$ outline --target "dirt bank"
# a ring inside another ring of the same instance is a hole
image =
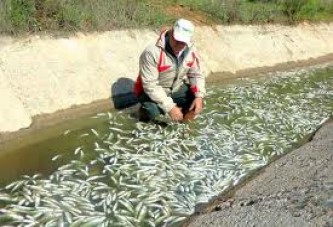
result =
[[[297,226],[301,227],[310,226],[333,226],[333,121],[331,118],[314,136],[311,142],[304,145],[274,162],[264,169],[261,173],[232,194],[222,196],[213,202],[204,209],[201,210],[202,213],[192,217],[186,225],[191,227],[202,226],[293,226]]]
[[[0,132],[14,132],[31,126],[36,116],[51,114],[77,106],[82,105],[128,93],[131,89],[138,72],[138,57],[147,44],[155,41],[159,31],[145,30],[128,30],[89,34],[78,34],[72,37],[61,37],[33,36],[22,39],[16,39],[8,37],[0,37]],[[333,53],[333,23],[323,24],[301,24],[297,26],[268,25],[248,26],[198,26],[194,38],[201,57],[201,64],[205,75],[210,75],[218,80],[225,78],[236,77],[242,74],[246,76],[247,72],[259,69],[272,68],[292,62],[301,62],[328,56]]]

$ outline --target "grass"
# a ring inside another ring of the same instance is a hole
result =
[[[149,5],[146,1],[126,0],[4,0],[0,2],[0,32],[5,33],[16,34],[28,32],[51,31],[98,31],[138,27],[155,26],[171,22],[171,18],[163,14],[161,10],[149,7]]]
[[[244,24],[253,23],[294,23],[303,20],[317,21],[320,20],[333,20],[333,0],[169,0],[169,2],[175,2],[190,7],[194,10],[201,10],[218,19],[223,23],[229,24],[232,23],[246,23]]]
[[[163,4],[169,6],[182,5],[193,11],[203,12],[214,21],[224,24],[239,23],[243,24],[262,23],[293,23],[304,20],[314,21],[333,20],[333,0],[166,0],[161,4],[155,4],[157,0],[0,0],[0,33],[14,34],[29,33],[44,31],[48,32],[57,31],[103,31],[107,30],[146,27],[158,27],[166,24],[170,24],[175,18],[164,12]]]

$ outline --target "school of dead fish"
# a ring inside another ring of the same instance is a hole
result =
[[[196,205],[207,202],[213,197],[238,183],[252,172],[267,164],[271,159],[288,151],[304,136],[312,132],[333,113],[333,70],[328,73],[317,74],[311,71],[279,75],[262,81],[248,80],[240,85],[209,89],[205,111],[194,122],[187,124],[179,124],[169,123],[168,127],[137,122],[127,115],[120,113],[100,113],[95,117],[108,118],[109,132],[103,135],[95,129],[90,129],[79,137],[95,136],[94,150],[86,150],[81,146],[73,149],[75,159],[60,167],[46,179],[40,175],[24,176],[19,180],[11,183],[0,190],[0,223],[18,226],[166,226],[177,225],[194,212]],[[129,120],[134,122],[130,128],[122,123]],[[51,160],[55,161],[62,158],[60,153]],[[86,158],[87,153],[93,158]],[[64,135],[71,133],[67,130]]]

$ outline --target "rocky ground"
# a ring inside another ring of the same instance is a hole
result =
[[[271,226],[298,226],[302,227],[311,226],[333,226],[333,120],[331,119],[319,129],[310,142],[304,145],[274,162],[266,168],[256,177],[251,180],[238,190],[231,196],[223,196],[216,200],[212,204],[199,214],[192,217],[186,225],[191,227],[206,226]]]

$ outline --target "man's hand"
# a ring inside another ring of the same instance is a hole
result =
[[[180,108],[176,106],[175,106],[168,112],[170,113],[168,113],[172,121],[179,121],[183,120],[183,114]]]
[[[189,111],[190,111],[194,110],[194,114],[196,115],[200,113],[202,111],[203,107],[203,102],[202,98],[198,97],[194,99],[189,109]]]

